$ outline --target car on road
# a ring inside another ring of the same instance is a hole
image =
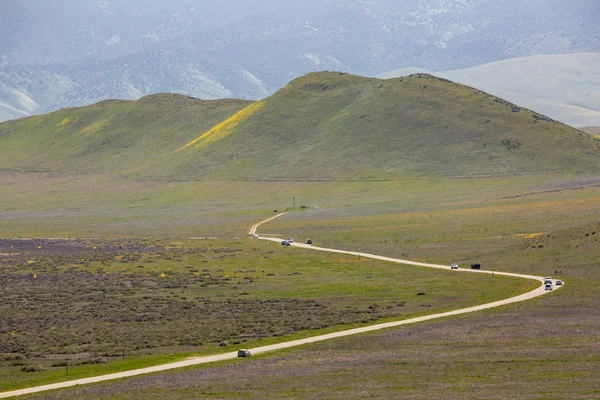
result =
[[[313,245],[311,244],[313,243],[311,239],[307,239],[305,243],[309,245]]]
[[[477,263],[473,263],[475,264],[471,264],[471,268],[474,269],[479,269],[481,268],[481,264]]]
[[[281,240],[281,244],[284,246],[290,246],[291,244],[292,243],[287,240],[283,240],[282,242]]]
[[[256,234],[252,234],[252,238],[258,238],[258,235]]]
[[[458,269],[458,264],[454,263],[450,265],[451,269]]]
[[[237,356],[240,357],[249,357],[251,356],[251,352],[248,350],[244,349],[240,349],[239,351],[238,349]]]
[[[545,290],[552,290],[553,288],[552,289],[552,284],[545,284]]]
[[[550,284],[551,286],[552,282],[552,278],[550,277],[545,277],[543,281],[544,284]]]
[[[563,281],[561,280],[556,280],[555,283],[556,286],[561,286],[563,285]]]

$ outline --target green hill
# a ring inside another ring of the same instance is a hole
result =
[[[107,100],[87,107],[63,109],[46,115],[29,117],[0,124],[1,169],[15,171],[46,171],[85,174],[102,173],[126,175],[145,170],[147,165],[160,165],[168,153],[175,150],[189,139],[209,129],[251,103],[244,100],[221,100],[205,101],[175,94],[161,94],[148,96],[136,101]]]
[[[385,80],[328,72],[308,74],[293,81],[273,95],[259,102],[232,100],[203,101],[176,95],[154,95],[133,102],[113,101],[0,124],[0,168],[7,170],[44,170],[74,173],[108,173],[147,179],[187,180],[208,178],[223,179],[391,179],[409,176],[466,176],[577,173],[595,173],[600,171],[600,145],[597,139],[565,125],[475,89],[423,74],[417,74],[404,78]]]

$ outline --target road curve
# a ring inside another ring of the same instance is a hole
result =
[[[540,282],[540,287],[526,293],[506,299],[467,308],[397,321],[377,324],[320,335],[312,337],[248,349],[254,354],[260,354],[268,352],[351,335],[363,333],[451,316],[469,313],[528,300],[551,292],[544,289],[543,277],[521,274],[459,268],[453,271],[465,273],[480,273],[493,274],[535,280]],[[178,362],[104,375],[39,386],[6,392],[0,392],[0,398],[4,398],[53,390],[123,378],[150,373],[160,372],[178,368],[233,359],[237,358],[237,351],[222,354],[192,358]],[[325,248],[293,242],[292,246],[318,251],[323,251],[357,256],[396,263],[448,270],[450,266],[417,262],[365,253]],[[249,235],[255,235],[259,226],[285,214],[281,213],[253,225],[249,231]],[[283,239],[259,236],[258,239],[279,242]],[[564,287],[552,285],[556,289]]]

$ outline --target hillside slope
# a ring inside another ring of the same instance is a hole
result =
[[[510,59],[460,70],[441,71],[430,73],[436,76],[474,87],[549,116],[575,127],[600,125],[600,53],[575,53],[560,55],[540,55]],[[390,78],[407,76],[415,72],[414,67],[386,72],[378,76],[382,78]]]
[[[0,123],[0,148],[3,155],[0,161],[0,169],[15,171],[46,171],[70,174],[133,174],[155,159],[158,165],[164,161],[164,155],[170,151],[174,151],[192,137],[209,129],[252,102],[233,99],[205,101],[174,94],[149,95],[137,101],[107,100],[88,107],[65,109],[41,116],[34,116]]]
[[[422,74],[397,79],[383,80],[338,73],[310,73],[295,80],[273,95],[259,102],[235,100],[219,101],[199,101],[175,95],[150,96],[135,102],[114,101],[0,124],[0,168],[12,170],[43,170],[84,173],[110,173],[148,179],[188,180],[193,179],[391,179],[420,176],[462,177],[467,176],[580,173],[597,173],[600,169],[600,146],[597,139],[565,125],[475,89]]]

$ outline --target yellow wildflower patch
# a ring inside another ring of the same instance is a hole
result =
[[[210,143],[221,139],[230,134],[233,129],[237,126],[245,119],[257,112],[263,105],[263,101],[252,104],[239,111],[224,121],[216,125],[209,130],[179,149],[177,150],[180,151],[194,145],[197,147],[202,147]]]
[[[80,130],[80,133],[82,133],[87,135],[92,134],[98,131],[105,125],[107,121],[105,120],[98,120]]]
[[[62,126],[67,124],[72,121],[72,118],[66,117],[68,118],[64,118],[57,126],[58,127],[62,127]]]
[[[530,239],[540,236],[544,234],[544,232],[541,232],[539,233],[520,234],[516,234],[516,236],[523,237]]]

